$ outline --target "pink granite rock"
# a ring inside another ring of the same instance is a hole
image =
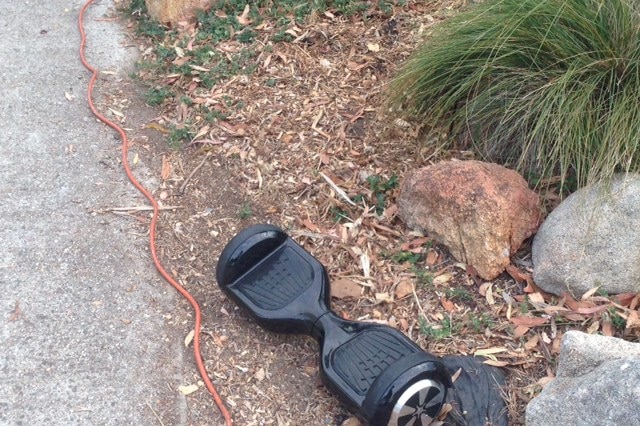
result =
[[[489,280],[499,276],[510,262],[510,256],[518,250],[524,240],[534,234],[541,220],[539,197],[529,189],[526,181],[516,172],[499,165],[477,161],[446,161],[411,172],[404,177],[398,202],[400,216],[409,227],[421,229],[446,246],[457,260],[473,266],[482,278]]]

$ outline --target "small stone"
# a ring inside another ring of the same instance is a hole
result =
[[[410,172],[404,179],[398,201],[399,214],[409,227],[422,229],[440,243],[446,245],[456,259],[474,267],[482,279],[491,280],[498,276],[510,263],[510,256],[516,252],[524,240],[533,234],[537,229],[541,216],[538,196],[528,188],[526,181],[516,172],[499,165],[477,161],[450,161],[440,163]]]

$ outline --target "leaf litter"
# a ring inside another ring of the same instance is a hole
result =
[[[177,279],[201,300],[205,309],[202,352],[220,392],[232,408],[237,423],[248,425],[302,424],[355,424],[355,419],[320,385],[316,343],[307,338],[264,333],[221,294],[213,277],[218,253],[235,232],[253,223],[268,222],[281,226],[325,265],[332,280],[332,308],[345,318],[383,323],[400,329],[427,351],[440,355],[458,354],[482,357],[485,363],[507,369],[509,376],[506,394],[511,425],[524,425],[524,407],[553,378],[563,334],[570,329],[615,336],[637,341],[640,335],[639,294],[607,296],[594,289],[578,300],[568,294],[558,297],[544,293],[534,284],[526,248],[497,280],[482,283],[473,268],[457,262],[428,236],[406,229],[397,217],[395,180],[409,170],[446,158],[469,159],[469,152],[439,152],[436,141],[420,142],[420,125],[397,119],[383,110],[384,90],[394,71],[432,27],[465,6],[465,1],[396,3],[390,15],[344,16],[331,10],[299,22],[293,21],[286,30],[289,41],[273,41],[280,30],[268,20],[254,28],[249,8],[235,16],[240,24],[257,32],[249,60],[238,64],[240,72],[225,76],[208,88],[205,79],[216,64],[191,63],[205,48],[222,57],[235,58],[248,47],[234,39],[213,43],[199,39],[197,26],[184,23],[180,29],[186,43],[167,37],[160,42],[135,38],[145,61],[156,61],[170,50],[169,63],[182,72],[159,73],[141,66],[137,76],[148,85],[169,87],[173,95],[162,103],[160,112],[136,123],[126,91],[103,101],[117,120],[131,123],[136,161],[147,163],[158,180],[157,194],[183,208],[163,211],[159,227],[159,253]],[[197,385],[176,387],[195,405],[215,410]],[[168,322],[183,332],[185,347],[191,343],[190,317],[173,315]],[[162,144],[180,135],[184,147],[177,151]],[[306,398],[293,398],[292,388],[297,390]]]

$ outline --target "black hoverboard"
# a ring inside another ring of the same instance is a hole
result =
[[[344,320],[330,310],[330,295],[328,274],[321,263],[278,228],[270,225],[257,225],[245,229],[233,238],[223,250],[217,265],[217,280],[222,290],[266,329],[280,333],[308,334],[318,341],[321,352],[321,376],[326,386],[351,408],[367,420],[371,426],[426,426],[436,418],[444,403],[451,380],[445,365],[434,356],[424,351],[401,332],[388,326]]]

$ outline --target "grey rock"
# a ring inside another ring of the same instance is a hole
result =
[[[579,297],[587,291],[598,286],[609,294],[640,292],[640,235],[637,231],[640,227],[640,174],[630,174],[616,177],[612,182],[598,184],[581,189],[567,198],[552,212],[541,226],[533,242],[532,253],[534,268],[534,279],[537,285],[549,293],[560,295],[568,291],[575,297]]]
[[[596,425],[603,426],[636,425],[640,424],[640,344],[627,342],[617,338],[586,334],[572,330],[565,335],[562,344],[560,358],[556,379],[544,388],[540,395],[530,402],[526,410],[526,426],[555,426],[559,425],[588,426]]]

